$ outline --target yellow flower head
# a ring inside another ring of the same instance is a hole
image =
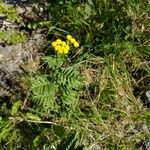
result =
[[[69,49],[69,45],[66,45],[66,48],[69,52],[70,47]]]
[[[63,42],[59,39],[57,39],[56,42],[57,44],[61,44]]]
[[[67,40],[68,38],[69,42],[73,44],[75,48],[78,48],[79,47],[79,43],[77,42],[75,38],[74,39],[71,35],[67,35]]]
[[[56,42],[52,42],[51,46],[52,44],[52,47],[56,47],[57,45],[57,43]]]
[[[54,47],[54,48],[58,55],[59,54],[68,54],[69,52],[70,47],[69,46],[66,42],[61,40],[62,39],[57,39],[57,40],[51,43],[52,47]],[[69,39],[73,42],[75,42],[72,44],[76,43],[76,40],[74,38],[73,39],[71,35],[67,35],[67,39]]]
[[[59,51],[61,47],[62,46],[58,45],[55,47],[55,51]]]
[[[72,38],[72,36],[70,35],[68,35],[66,36],[68,40],[71,40]]]
[[[74,47],[77,48],[79,47],[79,43],[78,42],[74,42]]]
[[[64,49],[64,54],[68,54],[69,51],[66,49]]]
[[[66,45],[66,42],[64,41],[62,41],[61,45],[64,46]]]
[[[74,38],[71,38],[70,41],[73,45],[76,41]]]
[[[69,45],[66,45],[64,48],[64,54],[67,54],[69,51]]]
[[[63,49],[61,47],[57,52],[58,54],[62,54],[63,53]]]

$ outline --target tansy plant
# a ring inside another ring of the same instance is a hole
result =
[[[58,109],[62,109],[62,107],[69,110],[74,110],[77,104],[79,96],[80,89],[83,87],[84,83],[84,79],[82,75],[80,73],[80,69],[78,65],[71,65],[67,60],[69,59],[66,59],[65,55],[69,53],[70,48],[71,50],[71,45],[72,43],[75,48],[79,47],[79,43],[70,35],[67,35],[67,40],[65,41],[60,40],[62,39],[57,39],[57,40],[51,43],[57,55],[43,57],[43,59],[48,65],[48,67],[46,71],[46,75],[38,76],[32,79],[32,91],[34,95],[33,99],[35,103],[38,107],[36,108],[41,108],[44,112],[43,111],[43,115],[48,115],[48,110],[51,111],[49,110],[57,111]]]
[[[67,41],[63,41],[60,39],[55,40],[57,41],[52,42],[52,46],[57,53],[58,54],[68,54],[70,49],[69,43],[70,45],[70,43],[73,44],[74,47],[77,48],[79,47],[79,43],[77,42],[75,38],[74,38],[70,35],[65,36],[67,37]]]

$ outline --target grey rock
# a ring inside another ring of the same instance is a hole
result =
[[[150,90],[148,88],[144,93],[143,91],[142,100],[143,104],[147,107],[149,108],[150,106]]]
[[[33,70],[37,68],[33,68],[32,65],[35,63],[38,65],[39,62],[35,62],[40,59],[40,56],[38,52],[38,50],[41,50],[45,45],[45,40],[43,35],[37,32],[38,33],[35,33],[33,37],[29,39],[24,43],[19,43],[15,45],[7,45],[3,47],[4,46],[0,45],[0,96],[4,95],[5,94],[14,92],[15,90],[19,90],[16,85],[18,85],[17,81],[21,73],[23,73],[22,67],[23,68],[29,64],[31,64],[27,70],[30,69],[33,71]],[[36,58],[36,59],[35,61],[34,58]],[[37,59],[37,57],[39,58],[39,59]],[[13,86],[14,85],[16,86]]]
[[[143,147],[144,150],[150,150],[150,140],[146,140],[148,141],[145,141],[142,143]]]
[[[23,70],[29,70],[33,71],[39,64],[40,54],[37,52],[45,47],[45,35],[41,34],[41,30],[37,30],[24,42],[26,43],[19,43],[15,45],[9,45],[0,39],[0,97],[4,95],[7,95],[14,92],[19,91],[19,79],[22,72],[23,74]],[[23,0],[4,0],[5,3],[16,5],[17,12],[23,17],[23,21],[26,18],[33,20],[33,18],[40,17],[39,15],[38,17],[38,11],[42,11],[44,10],[39,10],[39,5],[41,6],[41,1]],[[21,26],[27,26],[26,22],[19,25],[11,22],[5,15],[1,16],[0,17],[0,31],[14,31],[19,32],[20,25]],[[45,2],[43,1],[42,1],[43,4]],[[26,5],[21,5],[24,4]]]
[[[147,98],[147,102],[150,103],[150,90],[149,90],[145,92],[146,98]]]

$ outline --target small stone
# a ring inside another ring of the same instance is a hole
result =
[[[144,141],[143,144],[143,148],[146,150],[150,150],[150,141]]]
[[[0,54],[0,60],[2,60],[3,56],[4,55]]]
[[[147,90],[147,91],[143,93],[142,100],[142,101],[146,107],[150,107],[150,90]]]
[[[150,103],[150,90],[149,90],[145,92],[146,98],[147,98],[147,102]]]

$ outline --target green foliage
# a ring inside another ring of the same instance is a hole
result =
[[[47,110],[57,110],[57,108],[65,106],[65,105],[72,108],[75,107],[78,101],[79,95],[79,90],[82,88],[84,81],[83,77],[81,76],[79,71],[79,67],[73,66],[68,66],[70,67],[63,66],[64,57],[60,56],[52,58],[51,56],[47,56],[42,59],[48,64],[49,68],[48,69],[48,74],[45,76],[36,76],[36,77],[32,79],[32,90],[34,97],[33,96],[35,104],[36,102],[37,107]]]
[[[17,102],[16,101],[12,107],[11,114],[12,115],[17,115],[18,110],[21,105],[21,103],[22,102],[18,101]]]
[[[38,28],[44,27],[48,27],[51,26],[51,21],[33,21],[35,22],[30,22],[27,27],[30,29],[34,30]]]
[[[57,105],[55,101],[56,97],[55,96],[58,90],[58,86],[52,82],[48,82],[50,81],[45,77],[43,76],[38,76],[34,79],[32,79],[32,89],[34,101],[38,106],[38,107],[42,107],[41,108],[46,110],[51,109],[53,110]]]
[[[29,112],[27,113],[26,114],[27,119],[35,120],[36,121],[40,121],[42,119],[40,118],[36,115],[33,114]]]
[[[26,40],[26,35],[21,32],[22,33],[19,33],[15,31],[0,31],[0,40],[6,43],[11,44],[16,44],[21,42],[25,42]]]
[[[7,98],[1,101],[0,120],[0,139],[1,145],[0,149],[9,149],[62,150],[69,150],[90,149],[119,149],[123,150],[130,149],[143,149],[139,144],[143,141],[149,140],[150,135],[149,131],[150,117],[149,109],[143,106],[142,102],[144,93],[149,88],[150,78],[149,74],[150,72],[149,28],[149,0],[142,1],[136,0],[129,1],[119,0],[100,0],[77,1],[63,0],[53,0],[45,5],[46,9],[47,17],[40,20],[32,21],[27,25],[30,30],[41,28],[47,31],[47,37],[48,41],[46,47],[43,51],[47,56],[42,57],[43,64],[37,73],[33,74],[30,81],[31,87],[28,94],[20,100],[15,102],[12,96],[11,100]],[[78,50],[71,50],[67,56],[61,55],[55,55],[49,44],[57,38],[65,38],[67,33],[78,39],[81,46]],[[3,39],[10,41],[8,37],[3,35]],[[19,41],[19,37],[12,42]]]
[[[3,149],[8,149],[6,148],[11,149],[15,147],[13,146],[15,146],[17,150],[17,144],[20,140],[20,137],[16,137],[20,135],[16,132],[18,132],[14,127],[14,125],[12,121],[10,120],[8,120],[1,118],[0,123],[0,148]],[[4,143],[7,143],[5,147],[4,144]],[[16,143],[16,147],[15,145]],[[19,148],[19,145],[18,146]]]
[[[72,134],[68,135],[68,137],[64,138],[57,147],[57,150],[82,150],[82,146],[79,146],[79,143],[77,147],[76,144],[77,146],[77,140],[78,140],[75,133],[70,133]]]
[[[26,41],[26,36],[23,32],[17,31],[14,29],[12,30],[11,28],[11,23],[16,25],[21,23],[22,21],[22,19],[20,15],[18,14],[16,9],[11,5],[7,5],[2,2],[0,2],[0,16],[5,17],[6,17],[6,21],[10,23],[10,25],[6,26],[6,27],[10,28],[9,30],[5,29],[4,28],[1,32],[0,30],[0,42],[10,44],[16,44],[22,42],[22,43]]]
[[[11,122],[7,122],[1,119],[0,124],[0,129],[1,131],[0,136],[0,140],[4,140],[2,139],[6,140],[10,135],[12,130]]]
[[[58,137],[63,138],[66,136],[66,129],[65,128],[61,126],[56,126],[56,125],[52,127],[53,132],[54,132]]]
[[[22,19],[21,18],[17,13],[16,9],[12,6],[11,5],[7,5],[3,3],[0,1],[0,15],[3,15],[7,17],[9,21],[14,22],[20,23]]]

